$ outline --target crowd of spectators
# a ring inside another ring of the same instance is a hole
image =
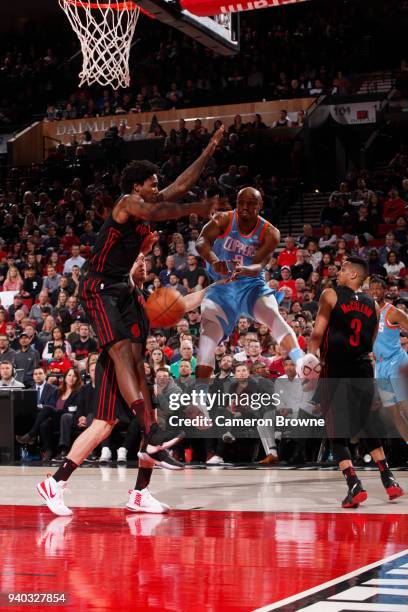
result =
[[[59,459],[64,457],[76,432],[89,424],[91,383],[82,387],[92,373],[91,363],[97,358],[98,346],[77,297],[82,268],[89,256],[102,223],[119,194],[118,171],[103,174],[86,163],[86,150],[83,159],[67,172],[62,157],[42,168],[37,168],[23,181],[16,170],[10,170],[0,200],[0,290],[0,386],[41,388],[47,382],[54,395],[46,402],[39,401],[41,417],[29,435],[30,440],[40,436],[46,460],[56,453]],[[388,285],[387,299],[400,308],[407,309],[408,289],[408,232],[407,228],[408,160],[403,149],[391,160],[388,181],[381,189],[371,189],[370,176],[350,176],[331,194],[321,212],[321,226],[315,227],[306,223],[300,236],[284,236],[284,246],[272,255],[265,271],[268,285],[285,294],[279,310],[293,328],[303,349],[307,349],[320,294],[324,288],[335,286],[338,268],[349,252],[368,259],[370,275],[383,276]],[[273,380],[283,376],[295,381],[293,365],[265,326],[241,317],[232,335],[217,348],[215,383],[226,378],[241,391],[252,384],[273,384]],[[185,294],[207,286],[208,276],[194,245],[204,221],[193,214],[187,218],[161,225],[160,239],[147,258],[147,277],[145,288],[149,293],[162,286],[172,286]],[[147,341],[145,371],[155,399],[170,393],[171,389],[183,389],[194,377],[196,352],[200,329],[200,313],[198,309],[191,312],[171,330],[153,330]],[[266,203],[263,213],[269,218],[280,193],[273,188],[274,182],[252,174],[247,166],[225,165],[216,153],[195,189],[196,195],[211,190],[221,193],[221,206],[227,210],[234,206],[237,189],[253,184],[260,189]],[[297,463],[316,460],[318,444],[298,444],[285,432],[278,432],[262,461],[273,462],[280,460]],[[207,440],[203,448],[193,440],[194,458],[219,462],[232,456],[234,460],[254,458],[254,446],[244,448],[228,434],[224,439]],[[126,461],[127,451],[133,449],[136,432],[128,425],[122,425],[122,438],[107,440],[101,453],[101,461],[109,461],[116,444],[119,459]],[[183,163],[168,173],[169,159],[161,168],[161,179],[165,185],[184,168]],[[286,414],[297,414],[300,399],[293,394],[292,403],[284,409]],[[43,404],[53,407],[54,419],[44,419]],[[408,338],[402,335],[401,344],[408,350]],[[54,437],[50,435],[50,425],[54,428]],[[11,295],[10,305],[5,299]]]
[[[355,74],[386,68],[395,68],[404,54],[403,43],[407,13],[405,2],[384,3],[379,1],[357,0],[351,3],[339,0],[334,2],[319,2],[267,11],[255,11],[242,14],[241,52],[232,58],[216,55],[179,33],[142,16],[137,31],[138,40],[131,52],[131,88],[115,92],[96,87],[77,89],[80,57],[76,56],[78,43],[63,14],[27,25],[23,35],[14,33],[12,38],[4,37],[0,50],[0,123],[17,123],[29,119],[34,112],[44,114],[45,108],[49,119],[101,116],[117,112],[148,111],[264,99],[314,96],[324,92],[333,95],[348,94],[353,88]]]

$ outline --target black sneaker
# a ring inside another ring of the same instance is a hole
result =
[[[91,453],[89,456],[84,459],[84,463],[96,463],[98,459],[98,458],[95,453]]]
[[[185,436],[184,432],[180,431],[174,433],[174,435],[168,432],[162,431],[156,423],[151,425],[149,433],[145,437],[145,443],[152,447],[156,447],[155,450],[166,449],[170,448],[179,443]]]
[[[35,443],[36,442],[36,438],[34,436],[33,438],[27,433],[28,434],[20,435],[16,435],[16,441],[21,444],[24,445],[31,445]]]
[[[52,462],[55,463],[62,463],[66,460],[67,452],[65,451],[61,451],[61,452],[57,454],[57,456],[52,459]]]
[[[401,486],[397,482],[391,472],[388,474],[381,474],[382,483],[389,497],[389,500],[392,501],[404,495],[405,493]]]
[[[167,450],[160,450],[151,452],[151,448],[149,444],[144,451],[148,456],[154,463],[154,464],[166,469],[175,470],[180,470],[184,468],[185,464],[180,462],[174,458],[169,454]]]
[[[367,498],[367,492],[363,488],[361,481],[358,480],[348,491],[346,498],[342,502],[342,508],[357,508],[360,503],[364,502]]]

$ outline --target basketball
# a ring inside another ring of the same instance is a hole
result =
[[[185,307],[182,299],[182,295],[176,290],[171,288],[160,288],[152,293],[147,300],[145,308],[152,328],[170,328],[177,324],[180,319],[185,315]]]

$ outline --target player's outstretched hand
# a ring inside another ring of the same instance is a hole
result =
[[[147,255],[152,249],[154,244],[158,241],[159,237],[159,235],[157,231],[155,232],[150,232],[144,239],[141,246],[141,252],[145,255]]]
[[[214,133],[214,134],[211,139],[208,145],[207,144],[207,149],[211,155],[214,153],[216,148],[222,139],[224,135],[225,129],[223,125]]]

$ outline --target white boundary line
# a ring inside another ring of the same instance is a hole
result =
[[[362,567],[349,573],[316,586],[292,596],[286,598],[274,603],[252,610],[252,612],[267,612],[278,609],[282,606],[286,605],[335,585],[343,581],[356,576],[366,571],[370,570],[408,554],[408,549],[405,550],[368,565]]]

